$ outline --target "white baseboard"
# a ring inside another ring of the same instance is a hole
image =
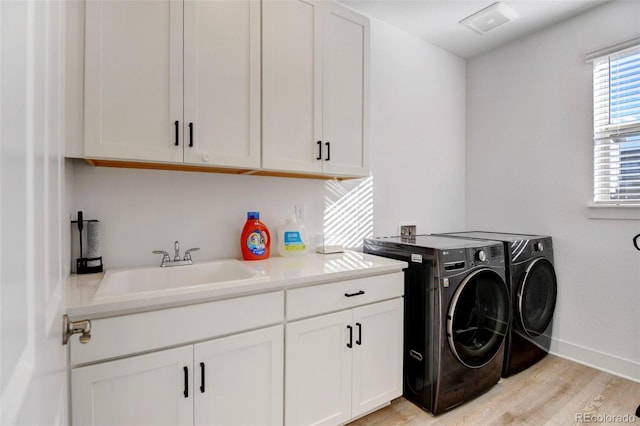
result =
[[[640,362],[626,359],[578,345],[568,342],[553,338],[551,343],[551,347],[549,353],[611,374],[640,383]]]

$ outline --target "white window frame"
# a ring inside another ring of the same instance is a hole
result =
[[[594,124],[593,191],[593,201],[588,207],[598,207],[599,213],[588,217],[601,217],[604,208],[608,209],[624,207],[625,213],[617,216],[622,219],[635,219],[640,217],[637,213],[628,208],[640,208],[640,194],[633,196],[623,193],[620,176],[621,157],[619,156],[620,146],[626,144],[628,148],[633,149],[638,140],[640,133],[640,120],[622,123],[612,122],[610,114],[610,66],[610,60],[631,53],[640,52],[640,37],[636,37],[587,55],[587,61],[593,64],[594,72],[593,77]],[[632,184],[630,190],[633,191],[639,184]]]

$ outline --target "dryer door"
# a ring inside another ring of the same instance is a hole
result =
[[[557,293],[557,282],[554,268],[552,264],[548,259],[542,258],[536,258],[526,269],[521,280],[517,295],[518,316],[520,325],[526,334],[531,337],[536,337],[541,335],[548,327],[552,319],[555,308]]]
[[[454,354],[461,363],[470,368],[479,368],[490,362],[501,349],[508,326],[510,306],[507,287],[502,277],[491,269],[480,269],[468,275],[462,282],[454,294],[449,309],[447,319],[447,335],[450,347]]]

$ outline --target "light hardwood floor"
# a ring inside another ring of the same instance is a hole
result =
[[[524,371],[508,378],[504,378],[488,392],[439,416],[434,416],[419,408],[402,397],[392,401],[391,405],[353,422],[349,426],[408,425],[567,425],[588,423],[597,424],[625,424],[640,425],[640,418],[634,416],[640,402],[640,384],[573,362],[549,354],[538,363]]]

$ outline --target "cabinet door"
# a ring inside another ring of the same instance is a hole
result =
[[[71,369],[71,424],[76,425],[121,425],[125,426],[142,425],[193,425],[193,386],[192,373],[193,351],[192,346],[188,346],[77,368]]]
[[[266,169],[321,173],[322,169],[322,158],[319,151],[322,141],[322,42],[320,2],[297,0],[264,0],[262,8],[263,39],[262,44],[263,65],[262,74],[263,135],[262,144],[262,167]]]
[[[397,397],[402,394],[403,342],[403,300],[399,298],[354,309],[353,313],[354,333],[353,370],[352,416],[355,417],[379,406]]]
[[[347,326],[351,326],[351,311],[345,311],[286,324],[286,358],[285,395],[286,404],[285,421],[286,426],[298,425],[321,424],[333,425],[347,422],[351,417],[351,398],[352,350],[347,345],[351,339]]]
[[[185,159],[185,163],[246,167],[260,167],[260,0],[223,0],[213,1],[185,0],[184,7],[185,18],[184,35],[184,67]]]
[[[195,372],[195,425],[282,425],[283,415],[283,337],[283,325],[239,334],[194,345]]]
[[[369,23],[368,19],[331,2],[326,2],[323,17],[324,36],[323,43],[323,141],[325,150],[324,173],[340,175],[368,176],[368,125],[369,59]]]
[[[85,156],[90,157],[132,159],[155,161],[182,162],[182,54],[183,11],[181,2],[162,0],[147,2],[125,0],[121,1],[105,1],[86,1],[85,50]]]

